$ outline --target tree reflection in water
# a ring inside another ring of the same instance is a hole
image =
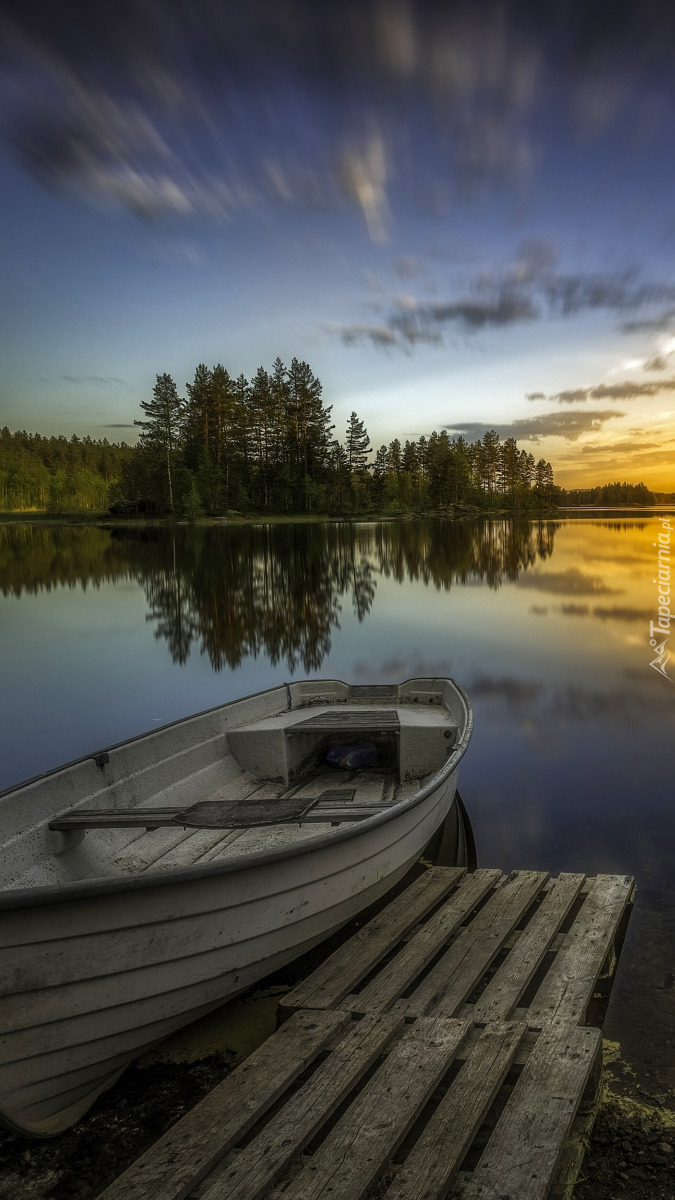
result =
[[[511,520],[450,522],[435,520],[363,524],[342,523],[180,528],[125,528],[0,527],[0,576],[5,596],[59,586],[87,586],[133,579],[144,589],[156,638],[165,640],[174,661],[183,664],[194,650],[206,654],[215,670],[237,667],[245,658],[265,654],[273,665],[283,661],[291,672],[302,666],[306,673],[317,670],[330,650],[333,630],[340,627],[340,613],[348,596],[359,623],[365,620],[375,600],[378,577],[418,580],[442,590],[479,580],[494,589],[551,555],[557,525],[554,521]]]

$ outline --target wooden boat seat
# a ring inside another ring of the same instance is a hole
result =
[[[389,807],[391,803],[355,803],[355,788],[327,789],[317,796],[288,797],[276,800],[202,801],[186,809],[175,806],[127,809],[76,809],[61,815],[49,823],[50,830],[64,832],[70,830],[140,828],[150,830],[166,827],[176,827],[238,829],[259,826],[271,826],[291,822],[303,823],[307,821],[336,823],[363,819]]]
[[[286,736],[313,734],[318,732],[336,734],[373,734],[400,733],[400,720],[396,710],[387,710],[365,709],[361,711],[349,710],[345,712],[335,708],[335,710],[317,714],[305,720],[288,726],[286,732]]]

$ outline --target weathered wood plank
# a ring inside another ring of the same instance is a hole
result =
[[[465,873],[465,869],[436,867],[425,872],[342,946],[337,949],[308,979],[302,981],[281,1001],[280,1011],[293,1011],[300,1008],[327,1008],[337,1003],[356,986],[361,980],[433,906],[452,890]]]
[[[303,1150],[378,1057],[403,1023],[404,1019],[389,1015],[366,1018],[355,1025],[336,1046],[308,1081],[220,1175],[217,1181],[204,1192],[204,1200],[258,1200],[278,1178],[293,1158]]]
[[[397,709],[390,708],[381,710],[374,709],[338,711],[331,711],[318,714],[303,721],[290,724],[285,731],[287,736],[298,734],[325,732],[335,733],[396,732],[401,728]]]
[[[351,1011],[362,1013],[385,1011],[413,981],[487,893],[501,878],[500,870],[479,870],[465,877],[457,890],[448,900],[415,934],[400,951],[374,978],[358,995],[349,997],[347,1003]]]
[[[528,1027],[523,1023],[500,1023],[491,1023],[482,1033],[477,1044],[433,1114],[385,1195],[385,1200],[441,1200],[483,1121],[510,1067]]]
[[[558,1024],[574,1024],[582,1021],[604,961],[609,951],[625,910],[633,895],[634,879],[630,876],[597,876],[561,950],[527,1011],[532,1024],[551,1022]]]
[[[408,1016],[431,1015],[450,1017],[473,990],[487,968],[499,952],[501,945],[530,906],[548,877],[546,872],[514,871],[489,900],[469,925],[462,931],[405,1003]]]
[[[462,1041],[470,1029],[470,1022],[423,1019],[412,1025],[328,1136],[311,1160],[283,1193],[287,1200],[360,1200],[387,1164],[453,1059]]]
[[[101,1194],[99,1200],[183,1200],[225,1154],[273,1104],[349,1022],[348,1015],[337,1012],[298,1012],[266,1041],[229,1076],[168,1131]]]
[[[470,1180],[462,1192],[462,1200],[494,1200],[506,1196],[519,1200],[544,1200],[548,1193],[550,1182],[566,1143],[576,1111],[600,1051],[602,1034],[596,1029],[575,1027],[549,1028],[542,1033],[500,1118]]]
[[[518,939],[505,961],[495,974],[474,1005],[467,1005],[467,1011],[461,1015],[469,1015],[469,1009],[475,1022],[485,1022],[508,1018],[517,1004],[540,965],[546,953],[551,947],[558,932],[583,887],[585,876],[581,874],[561,874],[552,884],[540,907]]]

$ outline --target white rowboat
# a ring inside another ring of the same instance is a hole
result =
[[[451,680],[425,678],[394,685],[363,687],[322,680],[285,685],[196,715],[70,764],[0,794],[0,1115],[13,1127],[42,1137],[57,1134],[75,1121],[142,1051],[312,947],[390,889],[408,870],[449,814],[457,818],[458,862],[462,852],[461,822],[455,800],[457,769],[472,734],[472,713],[465,692]],[[345,771],[327,764],[326,752],[332,745],[376,745],[378,765]]]

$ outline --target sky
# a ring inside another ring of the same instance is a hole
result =
[[[223,363],[234,376],[297,357],[311,363],[341,438],[352,409],[364,421],[374,445],[443,430],[473,439],[492,427],[553,464],[556,482],[571,488],[622,479],[675,491],[675,9],[667,2],[469,3],[398,0],[142,0],[99,6],[68,0],[3,0],[0,10],[0,426],[135,442],[134,422],[159,373],[170,373],[182,394],[198,363]]]

